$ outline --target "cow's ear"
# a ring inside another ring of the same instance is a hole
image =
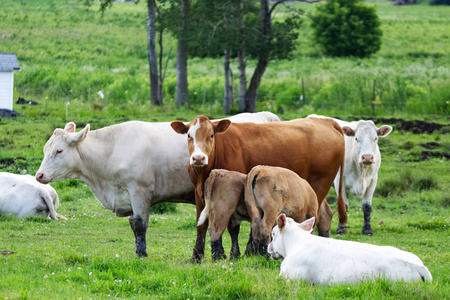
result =
[[[84,129],[77,133],[72,137],[71,142],[74,144],[76,144],[84,140],[86,137],[90,129],[90,124],[87,124]]]
[[[384,125],[380,127],[377,131],[377,135],[381,137],[385,137],[386,136],[391,132],[393,128],[391,126],[387,125]]]
[[[74,133],[76,129],[76,124],[74,122],[70,122],[66,124],[64,130],[69,133]]]
[[[342,129],[345,135],[349,136],[353,136],[355,135],[355,131],[350,127],[349,126],[346,126],[342,127]]]
[[[180,134],[186,134],[188,132],[188,128],[183,122],[179,121],[174,121],[170,124],[174,131]]]
[[[280,231],[286,226],[286,215],[283,213],[279,215],[277,219],[277,224]]]
[[[215,127],[215,132],[216,134],[225,132],[229,127],[231,125],[231,121],[227,119],[226,119],[219,121],[219,122]]]
[[[303,230],[308,232],[311,233],[314,228],[315,221],[315,217],[311,217],[311,218],[306,220],[298,225]]]

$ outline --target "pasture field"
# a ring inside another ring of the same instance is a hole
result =
[[[393,6],[389,0],[369,0],[370,5],[375,5],[382,24],[383,33],[381,50],[372,57],[367,59],[347,58],[331,58],[322,56],[312,38],[309,18],[304,16],[304,23],[299,30],[298,46],[292,55],[292,60],[273,61],[269,64],[258,93],[258,110],[277,110],[280,106],[286,110],[304,113],[325,109],[339,111],[345,110],[355,115],[370,114],[373,97],[377,100],[375,115],[406,113],[415,115],[428,114],[448,115],[450,108],[450,7],[429,5]],[[44,0],[14,1],[2,0],[0,14],[0,52],[16,52],[22,70],[15,73],[15,98],[22,97],[35,100],[44,105],[85,102],[93,109],[111,112],[124,105],[149,106],[149,81],[146,18],[146,1],[141,1],[136,5],[132,3],[115,3],[102,17],[97,2],[88,8],[79,0],[48,1]],[[190,57],[188,69],[190,101],[196,107],[203,106],[218,112],[222,110],[223,81],[223,58],[201,58]],[[176,89],[176,42],[167,32],[164,36],[164,64],[169,57],[167,72],[163,88],[165,106],[173,105]],[[314,13],[314,4],[298,3],[289,5],[305,10],[308,15]],[[235,91],[238,91],[238,65],[233,61],[232,65],[235,81]],[[250,80],[256,61],[248,59],[247,80]],[[275,15],[276,20],[282,19],[287,9],[280,5]],[[106,98],[102,99],[96,93],[102,89]],[[44,115],[55,115],[54,111],[46,109]],[[15,109],[22,113],[22,105],[16,105]],[[374,80],[376,89],[373,95]]]
[[[68,217],[67,222],[30,217],[24,220],[0,215],[0,251],[9,250],[15,254],[0,255],[0,299],[336,299],[450,299],[450,130],[449,126],[450,74],[450,7],[421,5],[393,7],[389,1],[369,1],[376,6],[382,23],[383,43],[380,52],[368,59],[322,57],[311,39],[311,31],[307,18],[300,31],[299,45],[291,61],[273,61],[269,65],[260,88],[257,109],[276,112],[281,105],[284,109],[283,119],[303,117],[310,113],[340,117],[344,120],[370,118],[373,83],[375,79],[377,101],[374,117],[377,125],[390,124],[395,130],[379,142],[383,158],[372,214],[373,237],[363,236],[361,232],[363,221],[360,200],[350,195],[348,235],[336,236],[336,215],[332,227],[331,237],[391,246],[418,254],[433,275],[433,282],[395,283],[383,279],[355,285],[319,286],[278,277],[280,262],[257,257],[244,257],[235,261],[211,262],[210,246],[205,249],[206,257],[200,265],[189,263],[196,236],[194,206],[186,204],[166,205],[152,211],[147,237],[148,257],[140,260],[134,256],[134,236],[126,218],[118,218],[102,207],[85,184],[77,180],[66,180],[51,184],[60,196],[59,213]],[[38,0],[22,1],[0,0],[0,52],[12,52],[17,54],[22,71],[15,73],[14,101],[20,96],[41,103],[36,106],[14,104],[14,108],[26,118],[0,119],[0,171],[35,174],[43,157],[42,149],[55,128],[63,128],[67,121],[74,121],[79,129],[89,122],[92,130],[129,120],[156,121],[189,121],[199,114],[222,118],[222,59],[189,58],[189,86],[192,109],[174,107],[176,41],[166,34],[164,42],[166,56],[172,47],[164,89],[164,106],[149,108],[149,99],[145,0],[135,4],[117,3],[101,17],[97,2],[88,8],[79,0]],[[249,233],[248,223],[242,223],[240,242],[242,253]],[[293,4],[311,13],[314,8],[309,4]],[[230,237],[224,233],[224,248],[230,250]],[[248,78],[255,62],[248,61]],[[237,85],[237,65],[233,62],[235,81]],[[279,9],[276,18],[283,18],[284,9]],[[96,94],[99,90],[105,91],[104,100]],[[328,197],[336,197],[332,188]],[[300,88],[303,77],[306,89]],[[307,101],[298,100],[303,93]]]
[[[196,236],[195,223],[195,206],[186,204],[167,207],[165,213],[152,212],[147,238],[149,256],[143,260],[134,256],[134,237],[126,218],[118,218],[102,207],[85,184],[77,180],[66,180],[51,184],[59,194],[61,204],[57,211],[67,217],[68,221],[55,221],[34,217],[23,219],[0,216],[0,250],[14,251],[12,255],[0,255],[0,299],[257,299],[447,299],[450,294],[450,245],[449,241],[450,211],[449,185],[450,179],[450,165],[448,159],[450,151],[450,139],[448,119],[428,116],[428,120],[418,120],[413,123],[393,119],[383,122],[394,126],[394,132],[379,142],[383,158],[377,190],[373,203],[372,224],[375,236],[371,237],[361,235],[363,219],[360,200],[350,196],[348,235],[336,237],[337,216],[333,221],[331,237],[383,245],[391,245],[414,253],[420,257],[433,275],[433,282],[395,283],[383,279],[355,285],[317,286],[302,282],[287,280],[278,276],[281,262],[257,257],[245,257],[231,262],[227,260],[212,263],[208,235],[205,260],[200,264],[189,263]],[[17,118],[13,120],[1,119],[0,124],[0,171],[35,174],[43,157],[42,148],[56,127],[64,127],[65,122],[62,118],[50,119]],[[195,118],[196,112],[177,112],[161,114],[156,111],[150,117],[136,116],[136,119],[149,121],[188,120]],[[103,118],[93,116],[74,119],[79,128],[88,122],[93,129],[127,120],[131,117]],[[241,250],[244,251],[249,231],[248,223],[243,223],[240,239]],[[224,233],[224,247],[229,253],[230,237]],[[331,188],[330,199],[336,194]]]

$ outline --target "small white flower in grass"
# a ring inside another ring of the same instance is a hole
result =
[[[81,270],[81,267],[76,268],[79,270]]]
[[[290,282],[290,280],[287,280],[286,283],[289,284]]]
[[[225,269],[226,267],[226,265],[222,265],[222,269]]]
[[[51,275],[55,275],[54,271]]]
[[[116,258],[119,258],[120,257],[119,254],[116,254]]]
[[[90,272],[89,275],[90,277],[92,274],[92,272]]]
[[[48,278],[48,275],[45,275],[44,278]]]

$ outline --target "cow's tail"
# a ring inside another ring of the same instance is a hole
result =
[[[346,225],[348,220],[347,216],[347,212],[343,196],[343,183],[344,165],[344,161],[343,161],[340,168],[340,174],[338,191],[337,206],[339,218],[339,222],[343,225]]]
[[[338,190],[337,205],[338,213],[339,217],[339,221],[342,225],[346,225],[348,220],[347,216],[347,212],[343,196],[343,180],[344,172],[345,154],[345,150],[342,159],[342,161],[339,173],[340,173]],[[338,123],[334,121],[334,128],[339,131],[343,138],[344,140],[344,134],[342,129]],[[344,142],[344,148],[345,146],[345,140]]]
[[[51,220],[52,219],[57,220],[58,218],[54,207],[53,200],[49,192],[45,190],[41,189],[40,188],[39,195],[42,199],[43,199],[49,210]]]
[[[249,214],[251,218],[252,226],[259,226],[262,221],[262,217],[260,212],[257,206],[256,201],[255,191],[257,182],[259,175],[259,171],[257,168],[253,168],[249,173],[247,177],[245,192],[245,203]]]
[[[211,172],[206,182],[205,183],[204,198],[205,206],[201,213],[197,222],[197,226],[201,226],[207,219],[210,211],[211,205],[211,197],[213,190],[215,179],[217,173],[215,172]]]

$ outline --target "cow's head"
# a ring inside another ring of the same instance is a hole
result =
[[[225,119],[218,122],[212,122],[205,116],[199,116],[187,125],[179,121],[175,121],[171,123],[171,127],[179,134],[187,134],[188,138],[188,145],[190,156],[190,165],[197,167],[203,167],[208,165],[209,158],[213,151],[215,143],[215,135],[225,132],[231,124],[231,121]]]
[[[77,147],[86,137],[91,126],[88,123],[84,129],[77,133],[75,131],[76,127],[75,123],[71,122],[66,125],[64,129],[55,129],[53,134],[44,147],[44,158],[38,171],[35,176],[39,182],[44,183],[53,182],[70,178],[74,178],[75,174],[79,171],[80,161],[81,159]]]
[[[376,156],[375,156],[378,151],[378,137],[386,137],[392,130],[392,126],[384,125],[379,128],[378,129],[372,121],[365,121],[363,120],[358,122],[355,128],[353,129],[349,126],[344,126],[343,128],[344,134],[350,137],[354,137],[354,150],[357,152],[352,155],[358,155],[358,163],[366,165],[370,165],[376,162]]]
[[[295,239],[299,236],[292,236],[292,233],[296,232],[305,233],[305,237],[309,236],[313,230],[315,222],[315,217],[308,219],[301,223],[296,223],[293,219],[288,217],[283,213],[278,216],[277,220],[277,224],[272,230],[272,240],[268,247],[268,252],[274,260],[286,258],[287,252],[287,247],[289,247],[289,239]]]

